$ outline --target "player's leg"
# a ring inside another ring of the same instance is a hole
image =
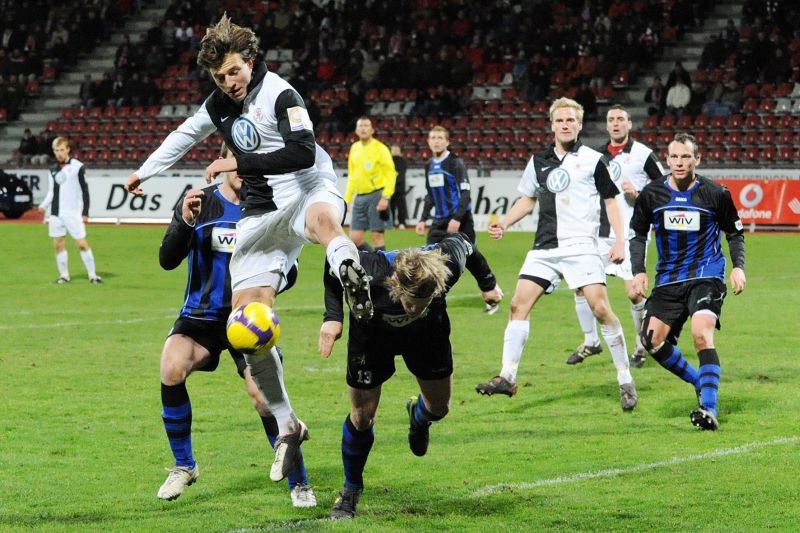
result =
[[[583,291],[588,303],[599,323],[601,332],[611,354],[612,360],[617,372],[617,379],[620,390],[620,398],[622,409],[628,411],[634,409],[638,401],[638,397],[633,378],[631,374],[625,338],[620,322],[612,310],[605,285],[598,283],[583,286]]]
[[[351,206],[351,213],[349,233],[351,239],[354,244],[359,250],[372,251],[372,247],[365,242],[366,231],[369,227],[369,218],[368,213],[370,205],[368,198],[363,195],[356,195]]]
[[[89,280],[93,284],[97,284],[102,283],[102,278],[96,274],[95,260],[91,249],[86,239],[84,238],[80,238],[75,240],[80,250],[80,255],[88,275]]]
[[[571,365],[582,363],[585,358],[602,352],[602,345],[599,338],[597,328],[597,321],[593,312],[582,290],[581,288],[575,291],[574,301],[575,303],[575,309],[579,324],[584,335],[584,340],[572,354],[567,358],[566,363]]]
[[[377,207],[381,200],[381,191],[376,191],[366,196],[369,203],[367,214],[368,220],[368,224],[371,234],[372,245],[375,251],[386,250],[385,234],[385,230],[393,228],[389,211],[378,211]]]
[[[350,412],[343,425],[341,447],[345,481],[343,486],[333,506],[331,514],[331,519],[347,519],[355,517],[357,504],[364,489],[363,472],[374,441],[374,421],[381,394],[381,385],[367,389],[361,389],[348,386],[351,403]]]
[[[192,408],[185,382],[190,374],[207,363],[211,356],[210,351],[189,335],[193,332],[192,323],[179,319],[166,341],[162,352],[160,366],[162,412],[162,419],[175,462],[166,480],[159,489],[157,497],[167,500],[174,500],[181,495],[185,487],[191,485],[198,479],[199,471],[193,455],[191,430],[192,422]]]
[[[68,261],[68,253],[66,250],[66,245],[65,236],[61,236],[53,238],[56,263],[59,274],[59,278],[54,281],[59,284],[67,283],[71,280],[69,272]]]
[[[421,391],[418,397],[408,399],[406,406],[409,417],[409,443],[412,453],[417,456],[424,456],[427,451],[429,440],[429,428],[431,424],[444,418],[448,413],[452,387],[452,373],[449,377],[433,380],[425,380],[418,377],[417,381]]]
[[[521,273],[513,296],[510,304],[509,321],[505,330],[502,360],[502,368],[499,374],[487,382],[476,385],[476,391],[483,395],[504,394],[510,397],[517,393],[517,373],[524,347],[529,337],[530,327],[529,319],[532,308],[545,291],[553,286],[550,280],[540,276],[529,275]]]
[[[268,441],[271,449],[274,449],[279,433],[277,421],[269,410],[265,397],[253,380],[249,369],[246,365],[243,356],[232,350],[231,354],[242,377],[244,378],[248,395],[255,409],[259,415]],[[301,448],[297,452],[294,465],[288,474],[287,479],[293,505],[297,507],[311,507],[316,506],[316,498],[310,485]],[[280,357],[282,361],[281,353],[279,347],[274,347]]]
[[[473,254],[468,257],[465,266],[477,282],[485,304],[484,312],[490,315],[496,313],[499,309],[499,305],[504,295],[497,282],[496,278],[489,265],[485,257],[480,251],[477,246],[474,228],[474,220],[469,212],[463,219],[459,231],[467,235],[474,248]]]
[[[326,256],[333,271],[339,278],[344,288],[347,302],[358,320],[371,318],[373,311],[370,293],[369,278],[361,266],[357,247],[345,234],[340,222],[345,208],[344,203],[339,196],[323,190],[312,194],[304,212],[304,224],[303,233],[308,240],[322,244],[326,249]]]
[[[631,303],[630,310],[636,334],[635,350],[631,358],[631,365],[635,368],[641,368],[645,362],[647,352],[642,344],[640,334],[645,313],[645,309],[646,299],[634,291],[632,280],[624,280],[626,291],[628,298]]]

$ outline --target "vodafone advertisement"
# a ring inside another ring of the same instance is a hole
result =
[[[800,176],[797,170],[789,170],[749,169],[745,171],[727,170],[707,170],[701,174],[711,178],[727,187],[738,210],[739,215],[744,224],[793,226],[800,226]]]

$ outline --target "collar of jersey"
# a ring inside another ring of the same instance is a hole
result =
[[[560,163],[564,160],[560,159],[555,151],[555,142],[552,142],[545,156],[547,159],[551,159]],[[581,140],[579,138],[565,156],[570,154],[577,154],[582,144]]]
[[[623,148],[620,153],[630,153],[632,149],[634,142],[635,142],[633,138],[629,136],[629,140]],[[606,157],[611,157],[611,154],[608,148],[610,142],[603,145],[599,150],[602,154],[608,156]]]

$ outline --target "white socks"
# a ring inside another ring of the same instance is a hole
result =
[[[523,350],[529,336],[530,324],[528,320],[510,320],[505,330],[504,339],[501,376],[512,382],[516,382],[517,373]]]
[[[615,319],[615,323],[608,325],[601,324],[600,329],[611,354],[613,362],[617,370],[617,380],[620,385],[634,382],[630,370],[626,344],[623,332],[618,320]]]
[[[640,303],[632,303],[630,309],[635,329],[636,348],[637,352],[643,350],[640,334],[645,313],[645,304],[647,300],[643,299]]]
[[[89,249],[84,251],[80,251],[81,258],[85,266],[87,272],[90,279],[96,278],[95,265],[94,258],[91,249]]]
[[[584,334],[584,344],[591,346],[599,345],[599,339],[596,324],[596,319],[585,297],[575,294],[574,298],[575,302],[575,308],[579,324]]]
[[[282,365],[277,349],[272,348],[270,352],[264,355],[244,354],[245,360],[250,368],[251,376],[265,397],[269,410],[275,417],[277,421],[280,435],[294,433],[297,429],[296,420],[284,385]]]
[[[358,250],[354,243],[347,237],[343,236],[338,236],[331,240],[326,249],[326,256],[335,277],[339,278],[339,269],[343,260],[348,259],[352,259],[355,263],[360,264]]]
[[[57,268],[59,272],[60,277],[68,279],[70,278],[69,274],[68,265],[68,254],[66,250],[56,253],[56,258]]]

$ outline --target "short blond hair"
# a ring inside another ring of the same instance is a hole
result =
[[[429,134],[435,132],[442,132],[444,135],[446,140],[449,140],[449,132],[447,129],[440,125],[436,125],[431,128]]]
[[[63,146],[67,146],[65,147],[70,148],[70,144],[69,140],[65,137],[61,136],[57,136],[52,142],[52,148],[55,149],[58,147]]]
[[[444,293],[446,289],[446,283],[450,273],[447,263],[448,256],[438,249],[426,250],[412,248],[400,250],[394,260],[395,274],[386,280],[386,285],[393,301],[399,301],[402,295],[418,298],[436,297]]]
[[[582,124],[583,120],[584,112],[583,106],[573,99],[563,97],[554,101],[549,108],[549,117],[551,122],[553,122],[555,110],[562,108],[571,108],[575,110],[578,123]]]

